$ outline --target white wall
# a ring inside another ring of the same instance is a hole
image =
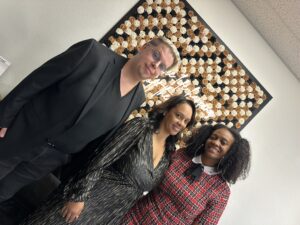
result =
[[[252,145],[252,166],[249,178],[232,186],[232,194],[228,205],[220,222],[221,225],[296,225],[300,224],[299,204],[300,200],[300,126],[299,118],[300,112],[300,84],[245,18],[229,0],[187,0],[235,54],[273,96],[271,102],[243,129],[242,134],[250,140]],[[91,37],[99,39],[138,1],[134,0],[115,0],[111,1],[97,0],[84,1],[80,0],[53,0],[49,1],[33,0],[20,1],[14,0],[0,0],[0,54],[12,62],[12,66],[0,78],[0,94],[5,95],[26,75],[46,60],[67,48],[74,42]]]
[[[136,2],[136,0],[125,0],[127,1],[117,0],[108,1],[102,0],[90,0],[86,1],[74,0],[27,0],[23,1],[13,0],[0,0],[0,55],[12,62],[11,66],[0,79],[0,93],[3,97],[23,78],[34,69],[50,58],[63,51],[74,43],[84,39],[91,38],[100,39]]]
[[[242,134],[251,141],[252,149],[252,167],[248,179],[232,186],[232,196],[221,220],[220,225],[295,225],[300,224],[299,206],[300,194],[300,124],[299,120],[300,110],[300,84],[250,24],[232,3],[226,0],[194,0],[189,2],[235,54],[273,96],[271,102],[243,129]]]

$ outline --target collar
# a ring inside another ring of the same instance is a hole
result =
[[[201,164],[203,165],[204,169],[203,170],[206,174],[211,175],[215,175],[221,173],[219,170],[218,172],[216,167],[206,166],[202,164],[201,156],[200,154],[199,156],[197,156],[193,157],[192,162],[193,160],[193,163],[197,164]]]

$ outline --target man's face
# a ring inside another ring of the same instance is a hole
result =
[[[136,57],[135,61],[136,69],[137,74],[141,80],[152,79],[153,79],[160,75],[164,72],[173,64],[174,60],[173,56],[169,47],[164,44],[159,44],[161,45],[155,46],[150,44],[146,44],[143,48],[138,55],[134,56]]]

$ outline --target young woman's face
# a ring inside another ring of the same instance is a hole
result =
[[[160,125],[160,129],[162,129],[170,135],[174,135],[178,134],[181,131],[186,128],[187,125],[190,121],[192,117],[193,111],[191,106],[187,103],[181,103],[172,108],[170,111],[166,112],[166,113]]]
[[[215,130],[207,140],[205,144],[205,148],[204,155],[208,158],[215,161],[217,164],[221,158],[225,156],[230,149],[232,145],[234,142],[234,138],[230,131],[229,131],[225,128],[221,128],[216,130]]]

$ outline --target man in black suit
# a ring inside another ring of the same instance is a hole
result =
[[[141,82],[146,79],[152,79],[166,71],[178,67],[179,55],[175,47],[166,38],[155,38],[143,46],[137,55],[128,60],[92,39],[82,41],[72,46],[64,52],[48,61],[29,75],[8,94],[0,103],[0,202],[10,198],[22,187],[48,174],[55,169],[69,161],[70,155],[78,152],[93,140],[105,135],[106,140],[126,119],[133,110],[139,107],[145,99],[144,91]]]

